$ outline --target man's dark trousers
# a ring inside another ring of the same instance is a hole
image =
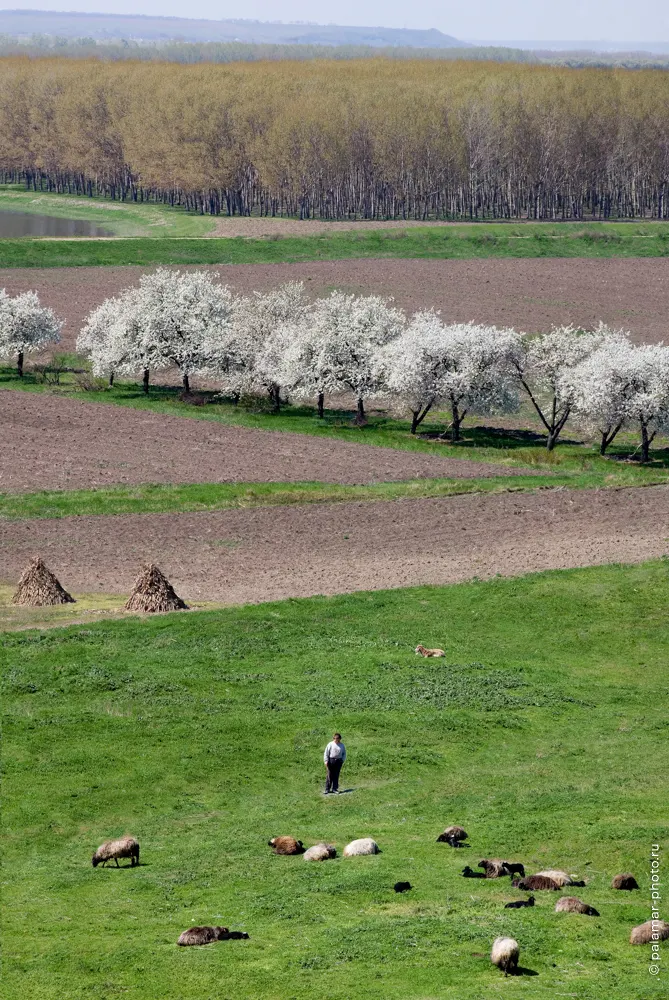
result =
[[[333,759],[328,762],[327,767],[327,775],[325,789],[326,793],[331,792],[338,791],[339,776],[343,763],[341,760]]]

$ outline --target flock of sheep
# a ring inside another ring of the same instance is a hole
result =
[[[488,879],[511,877],[513,886],[524,891],[558,891],[567,886],[581,887],[586,885],[585,881],[578,881],[562,870],[548,869],[526,877],[524,864],[500,859],[483,859],[478,862],[479,872],[466,865],[462,871],[462,877]],[[302,855],[305,861],[323,861],[335,858],[337,854],[335,846],[322,841],[306,849],[303,842],[290,836],[278,836],[269,840],[268,844],[276,855]],[[130,835],[101,844],[93,856],[92,861],[93,868],[114,860],[117,868],[119,859],[130,859],[130,868],[139,865],[140,846],[138,840]],[[249,939],[247,933],[218,926],[195,926],[180,934],[177,944],[183,946],[203,945],[222,940]],[[512,937],[498,937],[493,943],[490,957],[493,964],[507,975],[517,973],[520,949],[518,942]],[[644,944],[669,938],[669,921],[650,920],[632,929],[630,944]],[[556,902],[555,912],[566,912],[592,916],[600,916],[596,909],[575,896],[563,896]],[[343,851],[344,857],[380,854],[378,844],[370,837],[357,839],[347,844]],[[461,826],[453,825],[446,828],[436,842],[447,843],[453,848],[467,847],[468,833]],[[614,876],[611,887],[617,890],[637,890],[639,886],[634,876],[628,872]],[[505,908],[514,909],[534,906],[535,898],[531,896],[505,904]],[[410,882],[397,882],[394,886],[396,893],[412,889]]]

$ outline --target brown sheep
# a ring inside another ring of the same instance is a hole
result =
[[[654,940],[656,941],[669,939],[669,922],[661,920],[650,920],[632,929],[630,937],[630,943],[634,945],[647,944]]]
[[[635,890],[640,888],[634,876],[629,873],[622,873],[614,877],[611,884],[611,888],[618,890]]]
[[[92,858],[92,866],[97,867],[100,863],[104,867],[108,861],[114,860],[117,868],[120,867],[118,863],[118,858],[130,858],[131,863],[130,868],[139,865],[139,856],[140,846],[138,841],[133,836],[127,836],[103,843],[96,851]]]
[[[492,879],[511,875],[510,871],[506,866],[505,862],[499,859],[483,859],[478,863],[478,867],[484,868],[486,879]]]
[[[521,879],[513,880],[512,885],[517,888],[527,891],[554,890],[559,892],[560,886],[554,880],[545,876],[534,875]]]
[[[276,855],[295,855],[304,853],[304,848],[302,842],[288,836],[273,837],[267,844],[271,847]]]
[[[432,649],[429,649],[420,644],[415,648],[415,653],[424,657],[443,657],[445,654],[444,650],[436,648]]]
[[[599,912],[593,907],[585,903],[576,897],[570,896],[566,896],[558,900],[555,907],[555,912],[566,912],[594,916],[600,916]]]
[[[177,943],[180,946],[195,946],[208,944],[220,940],[224,940],[229,933],[228,928],[217,926],[195,926],[183,932],[180,936]]]
[[[437,842],[444,842],[449,843],[450,846],[456,848],[460,846],[461,842],[465,841],[469,838],[467,833],[461,826],[453,825],[446,828],[443,833],[438,836]]]

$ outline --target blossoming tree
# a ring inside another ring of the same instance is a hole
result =
[[[17,375],[22,378],[25,354],[40,351],[47,343],[57,343],[60,338],[60,331],[63,324],[50,308],[42,306],[36,292],[28,291],[11,298],[3,288],[0,292],[0,356],[17,356]]]

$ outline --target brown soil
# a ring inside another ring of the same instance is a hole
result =
[[[9,583],[16,580],[29,556],[38,550],[68,588],[74,591],[128,594],[141,563],[155,559],[186,602],[206,600],[240,603],[426,584],[443,584],[471,578],[617,562],[637,562],[669,553],[669,486],[630,489],[572,492],[560,490],[526,494],[475,495],[447,498],[180,514],[87,517],[0,523],[1,574]]]
[[[547,330],[554,324],[570,323],[590,327],[600,321],[630,330],[638,340],[656,341],[667,337],[666,317],[669,312],[669,259],[499,259],[473,260],[356,260],[258,265],[225,265],[214,268],[226,282],[240,291],[261,290],[288,280],[303,280],[314,297],[337,287],[352,291],[394,296],[397,303],[409,311],[435,306],[447,319],[512,325],[523,331]],[[135,267],[63,268],[59,269],[0,269],[0,285],[12,294],[32,288],[68,322],[63,333],[63,349],[72,350],[81,323],[90,310],[107,297],[136,282],[147,268]]]
[[[513,475],[523,470],[298,434],[229,427],[216,422],[140,411],[109,404],[98,404],[50,395],[8,390],[0,391],[0,425],[3,429],[3,446],[0,450],[0,491],[15,492],[49,489],[73,489],[139,483],[248,482],[297,482],[310,481],[351,484],[443,477],[464,478],[497,475]]]

